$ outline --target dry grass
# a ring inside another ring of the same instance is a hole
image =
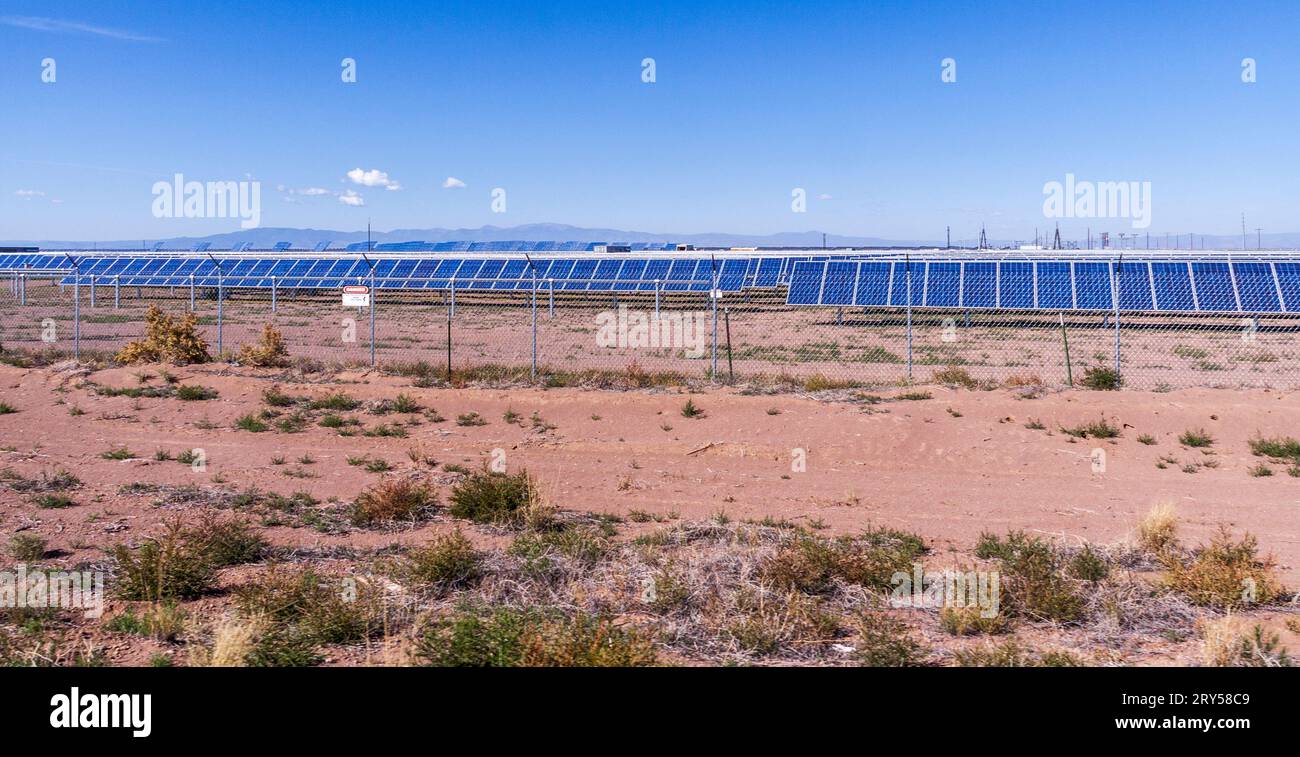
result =
[[[1278,636],[1267,631],[1260,625],[1251,623],[1237,616],[1228,615],[1202,623],[1201,661],[1203,665],[1213,667],[1292,667],[1293,661],[1285,648],[1280,646]]]
[[[354,525],[365,526],[402,521],[413,522],[429,518],[438,503],[437,495],[427,483],[409,477],[393,476],[385,478],[359,495],[354,501],[350,516]]]
[[[1194,604],[1221,609],[1234,609],[1258,604],[1267,605],[1277,600],[1283,592],[1276,573],[1276,564],[1271,556],[1259,556],[1257,538],[1247,533],[1237,541],[1226,527],[1222,527],[1209,543],[1197,549],[1189,561],[1167,559],[1167,584],[1174,590],[1186,596]]]
[[[1137,529],[1137,542],[1139,547],[1151,556],[1157,557],[1168,553],[1177,547],[1178,516],[1172,504],[1161,503],[1154,506],[1139,522]]]
[[[283,367],[289,364],[289,355],[286,343],[282,334],[269,324],[265,324],[260,339],[256,343],[242,345],[234,360],[242,365],[246,365],[262,367]]]
[[[114,356],[117,362],[125,364],[154,363],[163,362],[181,365],[211,361],[206,341],[197,333],[197,315],[191,312],[177,319],[167,315],[155,305],[150,305],[145,317],[146,330],[143,339],[128,343]]]

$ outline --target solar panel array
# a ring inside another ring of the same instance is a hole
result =
[[[979,260],[965,259],[807,261],[795,264],[787,294],[787,304],[853,307],[907,307],[932,309],[1109,311],[1115,308],[1113,293],[1118,291],[1119,309],[1126,311],[1256,313],[1300,312],[1300,263],[1293,259],[1233,259],[1208,257],[1181,260],[1162,258],[1113,261],[1092,258]]]
[[[0,270],[64,272],[63,284],[80,282],[137,286],[180,286],[273,287],[285,289],[319,289],[372,281],[380,288],[530,290],[535,272],[525,257],[453,256],[362,259],[357,257],[266,257],[244,256],[215,261],[205,256],[159,255],[71,256],[42,253],[0,255]],[[709,291],[716,272],[718,290],[736,292],[748,287],[773,288],[785,282],[795,262],[806,257],[709,257],[680,255],[641,258],[626,254],[615,256],[539,257],[532,260],[539,286],[558,291]]]

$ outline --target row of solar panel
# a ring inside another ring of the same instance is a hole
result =
[[[1070,261],[1001,262],[979,261],[815,261],[795,263],[786,299],[790,305],[873,306],[933,308],[1047,310],[1114,310],[1113,291],[1119,292],[1119,308],[1126,311],[1267,313],[1272,312],[1300,312],[1300,262],[1262,261],[1149,260],[1116,262]]]
[[[439,242],[412,241],[393,243],[358,242],[347,245],[345,251],[358,251],[370,249],[376,251],[419,251],[468,252],[491,251],[501,252],[564,251],[594,251],[599,246],[608,244],[626,247],[634,251],[668,251],[678,249],[674,243],[613,243],[570,241],[566,242],[546,241],[529,241],[515,240],[510,241],[476,242],[461,241]]]
[[[368,283],[373,275],[367,261],[350,258],[295,259],[249,258],[225,261],[220,273],[210,259],[187,257],[117,257],[81,260],[79,277],[66,275],[61,283],[94,283],[136,286],[189,286],[205,286],[301,288],[334,288],[349,283]],[[535,261],[538,285],[558,290],[611,291],[708,291],[715,272],[713,261],[707,258],[617,258],[541,259]],[[412,259],[378,259],[373,270],[374,285],[383,288],[420,289],[530,289],[535,275],[525,259],[475,258]],[[777,287],[794,264],[788,258],[729,258],[717,261],[718,289],[735,292],[747,287]],[[44,270],[66,270],[71,267],[65,258],[62,266],[48,265]],[[0,255],[0,269],[6,268],[5,258]]]

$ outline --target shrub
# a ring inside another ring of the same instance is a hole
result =
[[[688,398],[688,399],[681,409],[681,416],[688,418],[701,418],[705,416],[705,412],[700,408],[694,404],[693,400]]]
[[[1227,616],[1206,622],[1202,628],[1202,664],[1212,667],[1291,667],[1294,663],[1285,648],[1280,647],[1280,637],[1274,633],[1268,633],[1259,623],[1250,628],[1241,619],[1231,616]]]
[[[1222,609],[1233,609],[1256,604],[1269,604],[1281,596],[1282,590],[1275,573],[1275,562],[1272,557],[1258,557],[1258,540],[1252,535],[1247,534],[1235,541],[1226,527],[1222,527],[1209,544],[1200,548],[1189,563],[1169,560],[1167,579],[1170,588],[1184,595],[1194,604]]]
[[[429,587],[440,593],[465,587],[475,582],[481,575],[482,555],[474,549],[472,544],[459,529],[450,534],[436,538],[428,545],[412,549],[407,556],[409,561],[404,572],[409,579]]]
[[[45,493],[33,500],[33,504],[37,507],[43,509],[61,509],[73,506],[75,503],[69,496],[57,493]]]
[[[858,631],[860,642],[857,651],[857,659],[862,665],[872,667],[909,667],[921,665],[925,654],[924,648],[910,633],[905,623],[884,612],[866,612],[858,621]]]
[[[236,428],[253,433],[259,433],[267,431],[269,427],[265,422],[253,414],[249,413],[238,418],[234,424]]]
[[[1068,564],[1058,549],[1049,542],[1020,531],[1009,532],[1005,542],[989,534],[982,535],[976,550],[976,556],[982,559],[999,559],[1002,571],[1002,585],[1005,590],[1008,609],[1011,613],[1039,620],[1059,622],[1072,622],[1081,619],[1084,609],[1084,599],[1071,579],[1063,574]]]
[[[969,604],[961,607],[944,607],[940,612],[940,624],[944,631],[955,636],[982,634],[999,634],[1008,630],[1009,624],[1008,618],[1000,612],[987,618],[979,606]]]
[[[408,478],[389,477],[380,481],[357,497],[353,504],[351,518],[354,525],[362,526],[401,520],[415,521],[426,518],[437,505],[437,494],[425,484]]]
[[[630,667],[655,665],[657,660],[653,644],[638,631],[618,628],[610,619],[579,613],[572,617],[552,617],[538,610],[499,608],[489,612],[466,609],[428,626],[417,643],[414,656],[421,664],[442,667]]]
[[[188,385],[182,384],[175,387],[175,395],[179,400],[186,401],[200,401],[213,399],[218,396],[217,390],[207,387],[196,385]]]
[[[35,534],[17,534],[10,539],[9,548],[10,555],[16,560],[23,562],[43,559],[47,546],[47,540]]]
[[[264,556],[269,546],[267,542],[248,522],[234,518],[225,520],[209,515],[186,531],[185,537],[192,547],[204,554],[215,568],[255,562]]]
[[[5,415],[14,413],[19,412],[13,406],[6,402],[0,402],[0,415]]]
[[[282,334],[269,324],[265,324],[259,341],[253,344],[246,344],[241,347],[235,359],[239,364],[263,367],[282,367],[288,364],[288,350]]]
[[[1117,438],[1121,436],[1121,429],[1110,423],[1103,417],[1096,421],[1069,428],[1061,427],[1061,432],[1076,438],[1085,438],[1106,439]]]
[[[334,644],[362,640],[382,631],[382,605],[380,597],[367,584],[357,581],[355,596],[345,592],[340,582],[327,578],[309,568],[293,569],[273,564],[255,581],[234,589],[235,605],[248,618],[263,618],[306,642],[320,644]]]
[[[203,363],[211,360],[207,344],[197,333],[197,315],[191,312],[178,319],[167,315],[155,305],[150,305],[145,316],[145,334],[143,339],[128,343],[116,354],[115,361],[126,364],[165,362],[177,364]]]
[[[212,588],[214,577],[213,565],[204,550],[189,542],[179,521],[173,521],[167,528],[163,536],[149,539],[134,552],[121,544],[112,550],[117,569],[117,592],[123,599],[155,601],[196,598]]]
[[[1086,388],[1094,390],[1118,390],[1122,384],[1122,378],[1119,373],[1112,368],[1104,366],[1094,366],[1086,369],[1080,383]]]
[[[1024,647],[1014,639],[1010,639],[999,644],[957,651],[955,655],[957,665],[961,667],[1085,667],[1087,662],[1073,653],[1066,651],[1050,651],[1038,653]]]
[[[334,391],[309,401],[309,409],[317,410],[350,411],[360,406],[362,402],[341,391]]]
[[[1093,549],[1091,545],[1085,544],[1083,549],[1073,555],[1069,560],[1068,569],[1070,575],[1077,579],[1096,583],[1108,577],[1110,573],[1110,564],[1105,557]]]
[[[954,365],[950,365],[941,370],[933,372],[931,379],[932,383],[942,384],[952,386],[958,386],[968,389],[976,389],[980,383],[965,369]]]
[[[282,392],[278,384],[274,384],[262,392],[263,403],[275,407],[288,407],[303,402],[306,398],[299,396],[288,395]]]
[[[163,641],[173,641],[184,633],[187,614],[173,602],[154,604],[138,617],[131,609],[113,618],[105,625],[111,631],[150,637]]]
[[[412,413],[419,412],[421,407],[418,401],[409,395],[404,393],[399,393],[392,403],[392,408],[394,412],[401,413]]]
[[[927,552],[923,541],[915,535],[886,529],[867,530],[863,535],[832,540],[802,534],[783,545],[760,569],[764,580],[778,586],[810,594],[826,593],[833,588],[837,580],[881,590],[893,589],[892,576],[898,572],[910,572],[914,561]]]
[[[1203,429],[1189,429],[1183,432],[1179,438],[1180,443],[1185,446],[1195,448],[1207,448],[1212,446],[1214,440],[1212,436]]]
[[[1172,504],[1159,504],[1154,506],[1138,524],[1137,545],[1149,555],[1162,556],[1178,547],[1177,536],[1178,519]]]
[[[480,469],[456,483],[451,495],[450,513],[455,517],[467,519],[477,523],[517,523],[523,520],[527,510],[534,505],[537,498],[536,484],[525,470],[512,474]]]

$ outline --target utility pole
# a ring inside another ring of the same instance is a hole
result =
[[[1257,250],[1262,250],[1262,229],[1258,227],[1256,228],[1257,234]]]
[[[1241,215],[1242,233],[1242,240],[1243,238],[1242,249],[1243,251],[1247,249],[1246,234],[1246,226],[1245,222],[1244,211]]]
[[[951,237],[950,226],[946,226],[946,244],[945,249],[951,249]]]

